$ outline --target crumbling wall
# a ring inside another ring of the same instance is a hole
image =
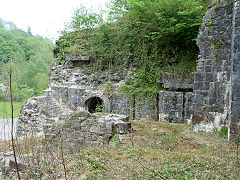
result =
[[[128,116],[133,117],[133,97],[131,95],[120,93],[113,93],[111,100],[112,101],[111,104],[111,112],[117,114],[130,115]]]
[[[213,7],[207,11],[206,15],[203,19],[202,25],[200,29],[200,33],[198,38],[197,45],[199,46],[200,52],[197,68],[194,78],[193,112],[192,122],[195,130],[200,130],[209,131],[213,128],[220,128],[228,123],[229,105],[230,85],[231,63],[231,51],[233,7],[233,3],[224,3],[227,1],[224,1],[219,4]]]
[[[183,93],[179,92],[176,92],[164,91],[159,93],[159,121],[162,122],[179,123],[183,123],[184,104],[183,97]]]
[[[163,85],[165,89],[174,90],[180,90],[178,89],[185,90],[192,90],[194,86],[194,80],[193,76],[187,76],[183,74],[180,70],[176,70],[172,72],[165,72],[161,73],[160,78],[160,79],[159,83],[163,84]]]
[[[67,115],[73,112],[72,110],[62,104],[53,97],[50,90],[45,90],[47,91],[44,91],[42,96],[36,97],[28,100],[28,101],[22,108],[21,113],[18,119],[17,128],[17,133],[20,134],[29,134],[33,135],[37,134],[43,134],[45,128],[50,129],[51,129],[52,125],[58,123],[63,123],[62,120],[66,119]]]
[[[135,119],[144,119],[153,120],[157,121],[158,120],[158,116],[159,110],[158,104],[159,98],[158,100],[158,95],[155,95],[151,97],[147,97],[135,98],[134,106],[135,108]]]
[[[46,134],[50,134],[46,138],[55,142],[60,138],[70,144],[72,143],[76,145],[88,145],[93,144],[106,143],[110,141],[116,135],[122,137],[126,134],[131,132],[131,124],[127,116],[122,115],[110,114],[94,114],[96,115],[91,114],[82,108],[69,115],[69,118],[62,124],[56,124],[52,126],[51,132],[49,129],[45,129]]]
[[[65,108],[69,108],[73,111],[80,107],[84,107],[89,98],[96,97],[100,98],[103,102],[104,106],[104,112],[129,115],[131,119],[139,119],[143,118],[160,120],[160,122],[179,123],[192,123],[195,130],[210,131],[214,128],[219,128],[230,125],[232,134],[240,130],[237,129],[240,119],[240,60],[240,2],[229,0],[222,0],[210,8],[203,19],[197,43],[200,53],[198,57],[197,70],[193,79],[188,77],[179,76],[179,73],[163,73],[159,82],[166,89],[150,99],[143,97],[137,98],[132,95],[120,93],[116,91],[109,93],[104,92],[105,86],[109,83],[113,85],[116,89],[122,86],[128,85],[128,79],[131,79],[133,75],[130,68],[122,72],[116,70],[101,72],[92,72],[90,66],[90,58],[73,57],[68,56],[68,61],[63,64],[55,66],[52,70],[52,75],[50,79],[49,93],[51,98],[43,97],[36,101],[43,105],[47,104],[43,100],[50,101],[50,112],[45,111],[38,108],[29,104],[26,105],[26,110],[22,113],[21,117],[25,114],[29,118],[29,122],[23,121],[20,117],[20,121],[39,127],[43,124],[40,118],[45,112],[46,116],[53,118],[51,111],[57,113],[59,107],[62,112]],[[56,103],[56,109],[54,103],[51,104],[52,100]],[[30,109],[35,109],[32,113]]]
[[[240,134],[240,2],[236,1],[234,4],[233,21],[232,45],[232,50],[231,71],[231,87],[230,108],[230,112],[231,110],[230,117],[230,132],[231,136],[228,136],[232,138],[233,138]]]
[[[183,122],[188,123],[186,124],[190,124],[192,121],[193,111],[194,113],[193,106],[193,96],[194,96],[193,92],[186,92],[184,95],[184,100],[183,98],[184,104],[184,118]]]

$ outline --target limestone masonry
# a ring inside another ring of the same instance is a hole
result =
[[[131,119],[140,119],[142,118],[156,120],[160,122],[175,123],[191,123],[194,130],[203,131],[211,131],[215,128],[229,127],[229,137],[239,132],[240,114],[240,2],[234,2],[226,0],[209,8],[204,18],[201,26],[197,44],[200,50],[197,67],[197,71],[193,78],[187,78],[183,79],[174,74],[163,73],[161,82],[166,90],[158,93],[152,99],[150,104],[148,99],[144,97],[138,99],[128,94],[121,93],[107,88],[110,83],[115,89],[124,85],[128,85],[127,79],[132,77],[131,71],[125,70],[122,77],[116,72],[105,72],[92,74],[87,68],[92,60],[89,56],[79,57],[68,55],[65,63],[55,66],[52,70],[49,87],[41,97],[30,99],[27,104],[23,107],[18,126],[18,133],[39,132],[50,136],[54,136],[56,127],[61,124],[65,132],[74,132],[80,144],[86,140],[93,141],[107,141],[115,134],[125,134],[131,130],[131,125],[128,121],[128,117]],[[100,112],[101,115],[93,115],[94,112]],[[101,111],[112,114],[101,114]],[[68,123],[72,125],[66,129]]]

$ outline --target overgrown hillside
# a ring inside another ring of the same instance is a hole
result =
[[[1,87],[8,86],[9,72],[10,66],[12,67],[13,77],[13,92],[14,100],[23,100],[33,96],[38,95],[47,87],[48,83],[48,75],[50,67],[53,63],[53,57],[52,55],[53,45],[50,41],[39,36],[33,36],[30,28],[25,32],[17,28],[14,23],[5,21],[0,18],[0,81]],[[0,88],[0,100],[6,100],[8,96],[7,88]]]
[[[57,46],[54,51],[55,55],[59,62],[65,61],[67,55],[78,56],[91,56],[95,61],[89,69],[92,68],[93,72],[108,70],[122,72],[126,69],[130,69],[135,75],[134,79],[129,79],[129,83],[132,88],[125,88],[126,91],[136,93],[135,90],[140,91],[149,91],[145,93],[154,93],[162,89],[162,85],[158,82],[161,77],[161,72],[176,72],[182,76],[192,76],[196,69],[196,64],[198,52],[198,48],[196,44],[196,40],[202,20],[209,2],[201,0],[175,0],[171,1],[167,0],[112,0],[108,7],[109,7],[107,15],[99,14],[82,7],[75,11],[71,21],[60,39],[56,42]]]

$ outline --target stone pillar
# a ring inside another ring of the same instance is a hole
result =
[[[235,138],[237,134],[240,134],[240,2],[238,1],[234,3],[233,25],[232,44],[232,49],[231,70],[231,87],[230,106],[230,124],[229,139],[234,139],[234,136]]]

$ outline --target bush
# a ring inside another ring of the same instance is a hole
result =
[[[107,22],[103,23],[100,15],[88,11],[82,7],[75,12],[70,25],[75,32],[65,33],[63,35],[57,43],[58,46],[55,49],[55,54],[60,61],[64,61],[67,54],[75,52],[79,56],[87,54],[98,60],[94,64],[94,68],[102,70],[111,68],[120,70],[119,69],[132,67],[136,78],[131,81],[131,86],[144,88],[149,87],[157,91],[163,87],[158,82],[161,72],[169,70],[176,69],[184,75],[188,74],[192,75],[196,68],[197,55],[199,51],[195,41],[197,37],[202,18],[205,13],[207,4],[205,0],[116,0],[112,0],[109,6],[110,7]],[[99,16],[100,20],[96,21]]]

